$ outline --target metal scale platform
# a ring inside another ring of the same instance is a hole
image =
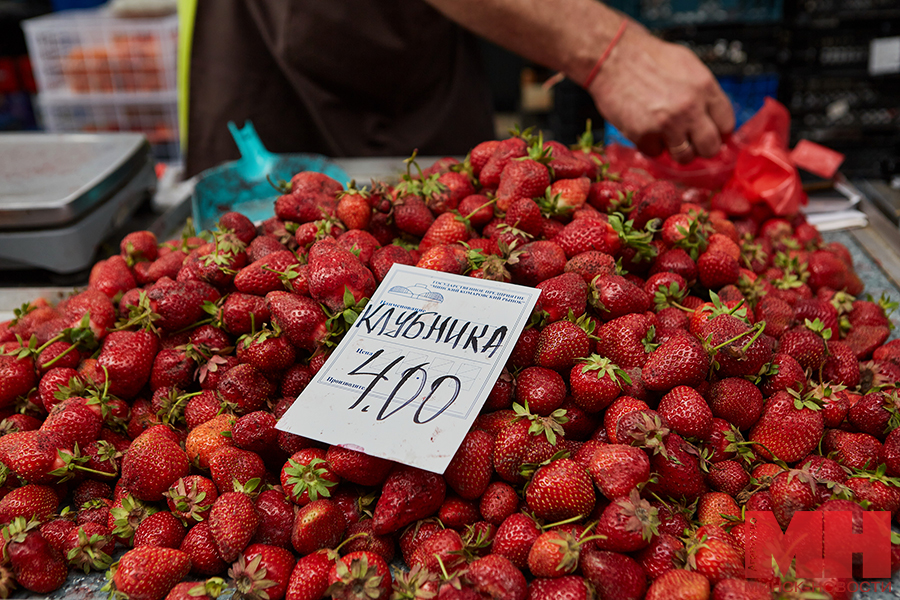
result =
[[[96,134],[68,134],[19,133],[0,135],[0,271],[41,269],[60,274],[69,274],[87,269],[94,261],[100,244],[115,230],[128,220],[132,213],[155,191],[156,179],[151,149],[143,135],[131,133]]]

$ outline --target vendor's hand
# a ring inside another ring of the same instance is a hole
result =
[[[676,161],[686,163],[696,156],[711,157],[718,153],[724,136],[732,131],[735,121],[731,104],[706,66],[687,48],[659,40],[632,21],[588,89],[603,116],[648,155],[655,156],[668,149]]]

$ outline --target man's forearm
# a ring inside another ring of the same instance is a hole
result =
[[[583,82],[601,54],[615,34],[624,16],[595,0],[425,0],[453,21],[477,34],[528,59],[564,73],[579,84]]]

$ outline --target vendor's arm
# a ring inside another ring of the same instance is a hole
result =
[[[684,163],[696,154],[711,156],[718,152],[723,135],[729,133],[735,125],[731,105],[710,72],[690,50],[658,39],[630,18],[627,27],[588,89],[601,113],[645,152],[654,156],[666,148],[683,149],[672,154]],[[600,56],[614,38],[624,16],[595,0],[426,0],[448,17],[468,29],[530,60],[560,71],[579,84],[585,81]]]

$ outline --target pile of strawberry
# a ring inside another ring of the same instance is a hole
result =
[[[526,132],[477,145],[462,164],[448,157],[421,171],[412,158],[400,183],[347,188],[320,173],[298,173],[275,203],[276,216],[257,227],[237,212],[223,215],[216,230],[160,244],[149,231],[128,234],[119,254],[95,265],[88,288],[53,306],[37,299],[0,326],[0,521],[3,525],[0,598],[16,586],[44,594],[63,586],[69,569],[106,570],[113,597],[141,600],[214,598],[226,592],[245,599],[640,599],[763,599],[792,573],[746,582],[744,552],[753,540],[743,516],[746,510],[771,511],[784,528],[797,510],[850,511],[861,528],[862,510],[900,510],[900,341],[890,341],[889,303],[855,298],[863,291],[846,247],[826,243],[801,216],[779,217],[733,192],[682,188],[608,161],[587,136],[572,149]],[[278,431],[274,425],[314,375],[394,263],[539,287],[543,294],[477,420],[443,476]],[[849,598],[845,580],[809,581],[837,598]],[[900,567],[900,546],[893,546],[893,567]],[[409,570],[388,568],[400,558]]]

